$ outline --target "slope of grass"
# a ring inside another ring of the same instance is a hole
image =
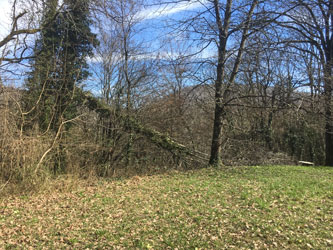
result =
[[[97,182],[93,185],[80,185],[69,192],[62,192],[0,199],[0,249],[9,249],[33,247],[35,249],[47,248],[60,249],[68,248],[83,249],[137,248],[142,249],[207,249],[252,248],[333,249],[333,168],[320,167],[266,166],[268,167],[241,167],[233,169],[205,169],[187,172],[175,172],[164,175],[139,177],[123,180]]]

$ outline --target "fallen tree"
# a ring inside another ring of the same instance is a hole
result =
[[[183,162],[186,164],[195,164],[206,165],[208,162],[208,155],[204,153],[191,149],[177,142],[169,136],[153,129],[143,125],[137,120],[127,115],[118,114],[118,118],[124,121],[123,129],[126,131],[131,131],[143,136],[147,139],[152,143],[156,145],[162,149],[167,151],[171,153],[177,161]],[[88,93],[83,93],[85,101],[85,106],[102,116],[110,116],[115,114],[113,108],[109,106],[102,101]]]

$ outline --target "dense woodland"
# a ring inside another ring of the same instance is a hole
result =
[[[5,35],[0,38],[0,178],[3,183],[35,183],[60,174],[76,174],[83,177],[94,176],[110,176],[158,171],[173,168],[190,168],[224,165],[292,164],[300,160],[309,161],[319,165],[333,166],[333,118],[332,114],[333,62],[333,0],[222,0],[162,1],[104,0],[16,0],[12,2],[10,27]],[[197,7],[184,9],[181,14],[167,15],[162,14],[179,5]]]

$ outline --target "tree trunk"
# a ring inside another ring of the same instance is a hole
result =
[[[326,148],[325,146],[326,159],[325,164],[327,166],[333,166],[333,126],[331,125],[332,121],[327,119],[326,118],[326,122],[325,139]]]
[[[125,124],[129,124],[129,126],[123,126],[123,129],[128,131],[130,127],[132,134],[139,134],[150,140],[152,143],[169,152],[180,159],[183,159],[189,161],[194,162],[201,165],[206,165],[208,160],[208,156],[202,152],[190,149],[183,145],[178,143],[171,138],[167,135],[161,133],[153,129],[142,125],[136,119],[131,117],[126,114],[124,115],[118,114],[118,118]],[[82,92],[82,93],[85,98],[85,105],[91,110],[93,110],[98,113],[103,117],[111,116],[115,110],[109,106],[92,96],[86,94]]]
[[[231,16],[231,12],[232,0],[228,0],[225,12],[224,18],[224,22],[222,23],[219,6],[219,0],[214,0],[214,6],[216,18],[216,22],[218,29],[219,38],[218,51],[218,63],[216,71],[217,77],[215,83],[215,111],[212,140],[211,153],[209,163],[211,165],[218,166],[221,162],[221,157],[222,135],[222,127],[224,115],[223,95],[222,90],[223,81],[224,75],[224,68],[226,53],[226,49],[228,34],[229,27]]]
[[[224,112],[222,107],[216,103],[215,108],[214,124],[213,131],[213,135],[211,149],[211,153],[209,163],[210,165],[217,166],[221,164],[222,134],[222,127]]]
[[[332,82],[332,78],[330,73],[330,69],[327,68],[326,71],[327,73],[325,79],[325,87],[324,91],[325,97],[325,137],[325,165],[328,166],[333,166],[333,130],[332,109],[332,85],[331,87]],[[326,66],[330,68],[330,65]]]
[[[225,65],[227,49],[227,42],[229,34],[229,29],[231,18],[233,1],[229,0],[227,1],[224,13],[224,18],[223,23],[220,13],[219,0],[214,0],[215,21],[218,28],[218,57],[217,74],[215,84],[215,112],[213,132],[211,151],[211,154],[209,164],[216,166],[221,163],[222,139],[222,127],[225,114],[225,106],[229,93],[229,86],[234,83],[242,57],[245,48],[245,44],[248,37],[248,32],[250,27],[250,23],[254,10],[258,3],[258,0],[253,0],[248,13],[241,29],[242,35],[236,58],[225,90],[222,89],[225,75]]]

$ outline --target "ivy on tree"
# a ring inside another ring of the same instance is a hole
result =
[[[89,16],[89,0],[66,0],[61,7],[58,0],[49,0],[45,2],[43,16],[41,25],[42,29],[36,43],[34,54],[35,56],[31,63],[32,65],[32,70],[26,83],[27,91],[30,100],[28,105],[32,111],[32,120],[37,122],[41,129],[46,130],[49,128],[54,131],[58,130],[61,123],[66,120],[74,118],[77,112],[77,107],[80,103],[80,97],[75,90],[89,75],[86,58],[93,55],[93,49],[98,43],[96,35],[92,33],[90,28],[91,20]]]

